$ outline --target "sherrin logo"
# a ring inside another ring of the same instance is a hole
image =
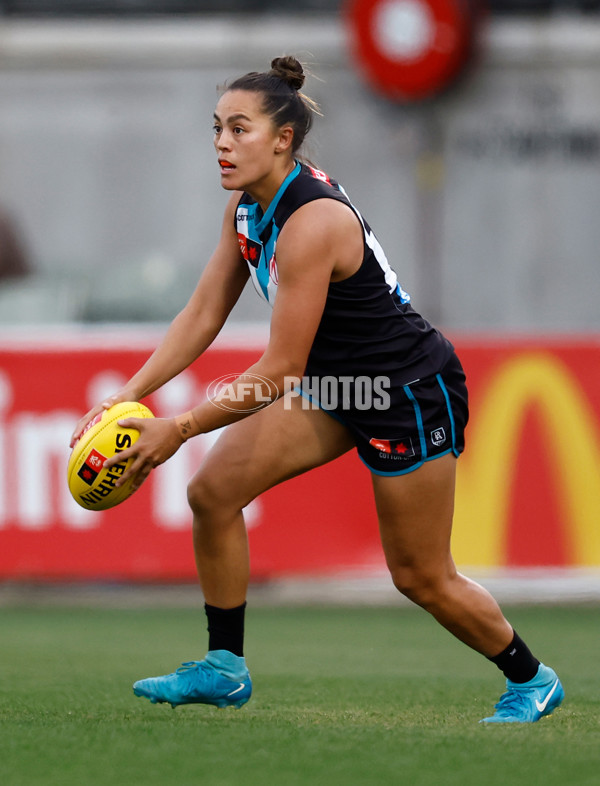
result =
[[[92,486],[103,466],[106,460],[105,456],[95,449],[92,449],[88,455],[84,463],[76,474],[88,485]]]
[[[119,425],[119,421],[129,418],[150,418],[154,416],[146,406],[137,402],[121,402],[99,413],[82,433],[72,450],[67,469],[67,481],[72,496],[79,505],[89,510],[105,510],[122,502],[133,493],[133,477],[118,485],[128,466],[133,462],[132,458],[120,461],[109,469],[105,468],[105,461],[128,448],[139,438],[139,431],[134,428],[128,428]]]
[[[91,491],[79,495],[79,502],[87,507],[93,507],[116,490],[116,483],[127,468],[127,462],[120,462],[105,472],[104,478]],[[96,480],[107,458],[93,448],[82,468],[96,467],[91,480],[86,479],[80,470],[78,474],[88,485],[92,486]],[[133,444],[130,434],[116,434],[114,452],[116,454]]]

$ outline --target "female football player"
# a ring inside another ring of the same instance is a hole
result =
[[[457,456],[463,451],[468,411],[464,372],[450,342],[413,309],[373,232],[337,182],[300,159],[298,153],[318,107],[301,92],[305,77],[301,64],[291,56],[273,59],[270,72],[247,74],[230,83],[218,101],[214,115],[214,143],[222,187],[231,193],[217,247],[187,305],[175,318],[159,347],[125,386],[82,418],[73,434],[75,439],[93,415],[117,402],[144,398],[185,369],[205,351],[220,331],[249,278],[272,309],[269,342],[261,358],[224,391],[176,418],[123,421],[141,432],[136,444],[106,464],[135,458],[122,482],[135,475],[137,486],[188,439],[227,425],[189,485],[188,496],[192,512],[195,556],[208,619],[209,643],[205,660],[187,662],[171,674],[134,683],[136,695],[175,706],[187,703],[242,706],[253,691],[243,652],[244,618],[250,561],[242,509],[268,488],[334,459],[354,448],[370,472],[384,553],[395,586],[463,642],[494,662],[507,677],[507,689],[488,722],[532,722],[553,711],[564,695],[556,673],[538,661],[504,617],[496,602],[484,588],[457,572],[450,551]],[[328,375],[339,381],[335,407],[319,407],[318,382]],[[358,380],[385,381],[384,396],[374,396],[370,407],[357,392]]]

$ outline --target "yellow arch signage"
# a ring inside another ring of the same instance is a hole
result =
[[[599,431],[595,415],[586,396],[568,368],[551,352],[527,352],[516,354],[503,363],[487,387],[478,407],[472,411],[472,419],[467,432],[467,449],[458,463],[456,512],[453,545],[455,559],[459,564],[473,566],[502,566],[506,564],[506,537],[514,474],[514,448],[524,436],[524,418],[532,406],[536,408],[555,443],[563,445],[568,436],[568,451],[563,450],[554,465],[554,482],[561,505],[560,516],[570,545],[569,564],[576,566],[600,566],[600,460]]]

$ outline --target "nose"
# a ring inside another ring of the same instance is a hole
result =
[[[215,147],[219,152],[231,149],[231,136],[224,128],[220,133],[215,140]]]

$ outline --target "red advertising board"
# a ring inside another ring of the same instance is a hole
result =
[[[157,581],[195,580],[186,484],[218,434],[204,435],[189,441],[169,462],[158,468],[134,496],[116,508],[104,512],[83,510],[71,499],[66,483],[69,436],[80,414],[123,382],[147,357],[159,336],[100,331],[67,335],[0,338],[0,579],[23,580],[63,579]],[[471,419],[467,433],[467,449],[459,464],[454,552],[459,564],[474,566],[600,566],[600,555],[600,340],[518,341],[508,339],[455,341],[470,381]],[[334,463],[269,491],[246,509],[254,579],[384,570],[368,471],[352,452]],[[210,382],[223,375],[244,371],[260,354],[264,336],[224,338],[188,370],[145,401],[159,417],[187,411],[203,397]]]

